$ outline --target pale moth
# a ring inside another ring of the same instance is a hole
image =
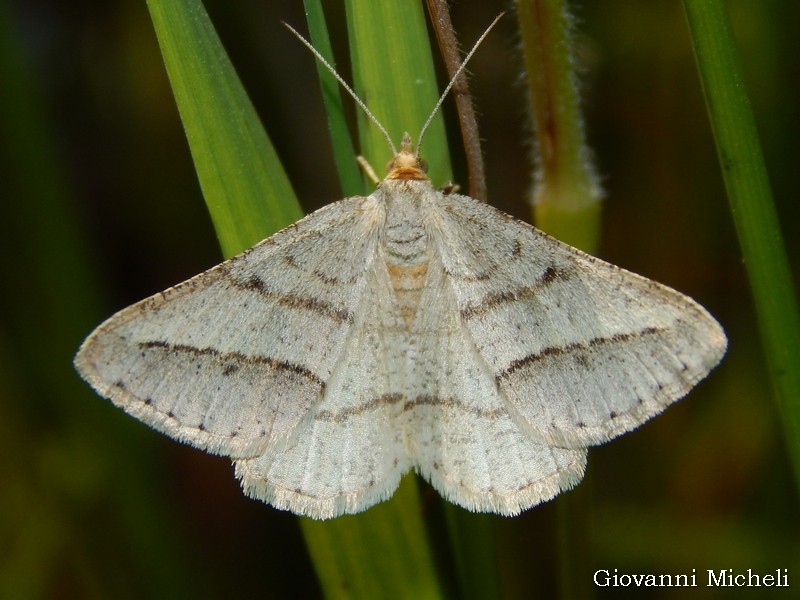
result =
[[[684,395],[722,359],[727,341],[721,326],[695,301],[665,286],[585,254],[478,200],[433,188],[418,156],[421,132],[416,153],[407,134],[384,179],[370,196],[347,198],[324,207],[224,263],[114,314],[86,339],[74,360],[78,372],[98,393],[148,425],[180,441],[232,459],[245,493],[277,508],[320,519],[360,512],[392,495],[404,473],[413,468],[450,501],[470,510],[515,515],[576,485],[583,476],[588,449],[635,428]]]

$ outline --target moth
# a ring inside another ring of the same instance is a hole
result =
[[[228,261],[112,315],[84,341],[74,361],[78,372],[98,393],[154,429],[206,451],[231,457],[245,494],[294,513],[322,519],[359,512],[392,495],[403,474],[414,468],[448,500],[471,510],[514,515],[575,485],[583,477],[588,447],[605,442],[640,425],[689,392],[723,358],[727,342],[721,326],[697,302],[665,286],[585,254],[478,200],[434,188],[407,133],[383,180],[372,194],[347,198],[324,207]]]

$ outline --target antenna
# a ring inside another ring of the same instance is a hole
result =
[[[393,154],[397,156],[397,150],[388,132],[354,91],[336,71],[332,65],[322,56],[320,52],[295,29],[284,21],[283,25],[303,43],[321,63],[337,80],[369,118],[383,134]],[[417,141],[416,156],[419,157],[419,152],[424,134],[452,88],[456,80],[461,74],[481,43],[505,13],[501,12],[492,22],[478,39],[465,57],[438,100],[422,128]]]
[[[283,25],[289,29],[313,54],[327,70],[331,73],[362,109],[370,120],[374,123],[383,134],[392,151],[393,155],[397,155],[397,150],[388,132],[385,128],[372,113],[366,105],[338,73],[334,68],[311,43],[306,40],[300,33],[287,23],[283,21]]]
[[[499,20],[504,16],[505,12],[501,12],[492,22],[478,39],[463,60],[451,79],[435,105],[430,115],[423,126],[417,140],[416,156],[419,156],[419,152],[422,144],[424,134],[450,91],[458,78],[464,70],[468,62],[472,57],[480,45]]]

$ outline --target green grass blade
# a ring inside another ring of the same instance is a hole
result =
[[[224,255],[228,257],[244,250],[273,232],[304,216],[282,166],[233,68],[200,0],[176,0],[168,2],[148,0],[148,5],[206,202],[216,229]]]
[[[406,476],[392,499],[361,514],[323,522],[301,519],[301,525],[324,592],[328,598],[364,598],[387,597],[390,591],[395,597],[439,598],[442,594],[420,509],[415,476]],[[398,145],[403,132],[410,129],[413,136],[424,122],[439,96],[421,4],[414,2],[381,3],[354,1],[347,4],[349,32],[356,91],[392,134],[394,143]],[[362,153],[379,174],[392,155],[387,143],[376,127],[360,111],[358,115]],[[449,179],[449,162],[443,124],[440,117],[432,133],[426,140],[426,157],[436,156],[440,164],[435,176]],[[319,24],[309,23],[311,31],[322,29]],[[309,18],[319,19],[315,11]]]
[[[422,7],[416,0],[402,0],[390,2],[376,2],[369,0],[347,0],[346,5],[355,91],[388,131],[395,146],[399,146],[402,134],[407,131],[416,145],[419,132],[438,99],[439,94]],[[435,186],[453,180],[443,119],[439,113],[426,134],[422,155],[430,166],[429,176]],[[385,165],[392,158],[391,151],[379,130],[362,114],[358,115],[360,151],[381,177]]]
[[[726,10],[726,3],[721,0],[684,0],[684,6],[731,209],[749,278],[771,378],[781,410],[787,445],[793,461],[796,483],[800,486],[800,350],[800,318],[792,279],[751,107],[744,87],[742,74]]]
[[[329,126],[335,163],[342,191],[344,197],[362,194],[368,192],[356,160],[356,154],[346,119],[341,86],[334,76],[317,60],[318,75]],[[336,66],[331,46],[321,0],[304,0],[311,44],[323,55],[330,65]]]
[[[459,587],[459,597],[463,600],[482,600],[486,598],[497,598],[500,594],[500,577],[497,567],[495,524],[500,517],[493,514],[481,513],[473,513],[451,503],[445,503],[444,510],[450,541],[450,547]]]
[[[418,493],[413,477],[406,477],[391,500],[381,503],[358,515],[346,516],[325,522],[301,518],[301,524],[314,565],[326,598],[331,599],[409,598],[434,600],[442,597],[418,502]]]
[[[149,6],[205,196],[226,255],[234,254],[262,238],[268,233],[302,216],[276,155],[251,106],[201,4],[196,0],[168,4],[151,1]],[[440,594],[431,554],[417,504],[415,481],[408,478],[393,501],[362,515],[325,523],[302,519],[307,544],[328,597],[336,597],[345,592],[350,597],[372,597],[386,589],[405,590],[416,598],[438,598]],[[313,26],[315,39],[320,40],[319,23]],[[431,69],[429,84],[435,87]],[[428,106],[435,103],[435,92]]]

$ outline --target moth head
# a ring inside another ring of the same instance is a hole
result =
[[[418,154],[414,152],[410,135],[406,132],[403,136],[400,149],[387,165],[387,179],[414,180],[427,180],[428,165],[425,161],[419,158]]]

